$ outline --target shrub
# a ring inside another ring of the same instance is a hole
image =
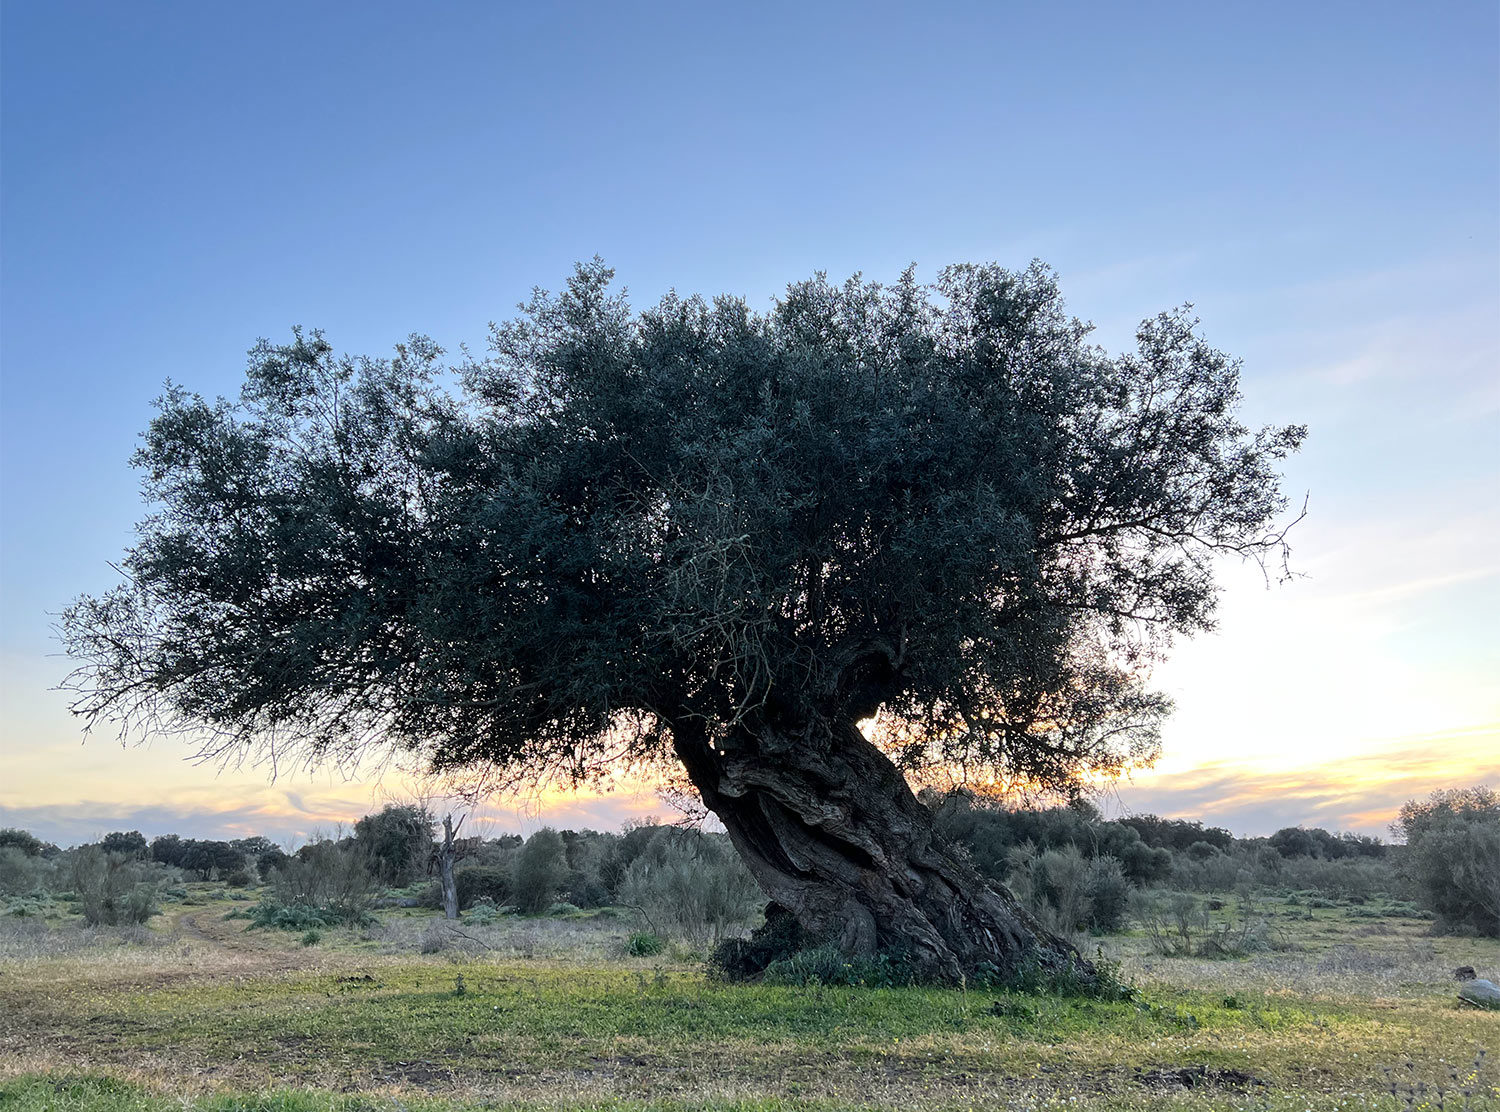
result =
[[[878,953],[868,958],[851,958],[843,954],[836,945],[826,944],[813,948],[800,950],[771,964],[765,971],[762,978],[766,983],[792,985],[859,986],[879,988],[905,987],[922,983],[920,970],[907,953],[895,950]]]
[[[568,877],[565,844],[560,834],[554,828],[544,827],[531,834],[516,860],[513,887],[513,902],[525,913],[538,914],[555,902]]]
[[[1130,887],[1121,862],[1108,856],[1094,858],[1089,864],[1087,883],[1090,910],[1089,925],[1094,931],[1115,932],[1122,928],[1127,910]]]
[[[435,919],[428,922],[424,930],[419,945],[419,949],[422,954],[434,954],[447,950],[453,942],[455,937],[453,931],[448,928],[444,919]]]
[[[131,923],[144,923],[150,918],[160,913],[156,900],[156,885],[149,882],[137,882],[126,895],[120,922]]]
[[[637,957],[646,957],[658,955],[665,949],[665,942],[656,934],[649,932],[634,932],[626,940],[624,946],[627,955]]]
[[[1353,855],[1333,860],[1307,857],[1287,859],[1279,873],[1280,882],[1315,897],[1345,899],[1367,899],[1378,892],[1388,891],[1397,884],[1398,879],[1392,863],[1387,859]]]
[[[338,922],[337,917],[328,910],[301,904],[283,904],[271,896],[266,896],[246,915],[251,921],[251,929],[270,928],[292,931],[301,931],[334,925]]]
[[[113,925],[143,923],[159,912],[156,902],[157,886],[147,867],[121,854],[107,853],[95,845],[76,850],[72,863],[72,881],[86,922],[92,925]]]
[[[1166,878],[1172,870],[1172,855],[1169,849],[1147,845],[1137,830],[1124,822],[1104,822],[1096,808],[1081,799],[1064,807],[1034,810],[1011,810],[962,790],[942,795],[924,791],[923,800],[933,809],[937,831],[968,852],[973,864],[989,879],[1006,879],[1010,851],[1029,842],[1040,852],[1072,847],[1085,857],[1110,856],[1119,860],[1128,879],[1134,884],[1149,884]],[[1192,827],[1200,837],[1211,836],[1193,823]]]
[[[1006,881],[1016,896],[1050,929],[1066,934],[1081,930],[1114,931],[1122,925],[1130,888],[1121,862],[1109,855],[1086,859],[1075,846],[1041,852],[1029,843],[1011,850],[1008,856],[1009,873]]]
[[[468,922],[478,925],[487,925],[497,920],[506,914],[514,911],[514,908],[503,908],[496,905],[488,897],[483,897],[474,902],[468,910]]]
[[[42,886],[51,872],[50,864],[37,855],[29,855],[20,847],[13,845],[0,846],[0,895],[20,895],[32,892]]]
[[[764,921],[752,931],[748,938],[727,938],[715,948],[708,961],[710,977],[730,981],[757,979],[773,964],[804,950],[815,948],[826,940],[813,937],[800,925],[790,911],[772,901],[766,906]]]
[[[1243,854],[1232,848],[1227,852],[1208,842],[1197,842],[1184,851],[1175,853],[1170,877],[1175,888],[1221,893],[1233,890],[1241,880],[1242,871],[1248,867],[1249,861]]]
[[[1242,902],[1236,913],[1217,920],[1210,914],[1209,907],[1190,894],[1179,892],[1168,893],[1139,891],[1131,894],[1130,912],[1150,938],[1153,950],[1165,956],[1184,955],[1219,958],[1239,956],[1273,947],[1268,922],[1248,901]]]
[[[621,836],[590,831],[563,831],[570,874],[565,894],[565,900],[582,908],[593,908],[608,904],[614,896],[605,872],[613,860]]]
[[[380,885],[369,869],[364,855],[352,844],[323,841],[308,844],[270,875],[271,904],[317,909],[332,916],[332,921],[355,925],[373,920],[370,911],[380,893]]]
[[[653,834],[642,853],[631,862],[620,885],[620,902],[639,910],[655,933],[681,937],[697,945],[715,944],[734,928],[745,924],[762,905],[763,895],[726,837],[662,826]]]
[[[467,909],[482,900],[487,900],[496,906],[509,902],[512,888],[510,875],[504,869],[486,866],[469,866],[456,870],[455,878],[460,909]],[[441,907],[441,891],[435,884],[433,888],[436,899],[432,906]]]

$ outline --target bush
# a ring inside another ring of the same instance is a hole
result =
[[[1224,850],[1209,842],[1196,842],[1186,849],[1174,852],[1170,876],[1172,886],[1178,889],[1217,893],[1228,893],[1250,878],[1253,868],[1254,856],[1242,846],[1236,845]],[[1271,851],[1279,863],[1284,859]]]
[[[42,917],[46,914],[43,902],[35,898],[11,898],[7,903],[5,913],[9,916],[19,918]]]
[[[1136,891],[1130,895],[1130,912],[1150,938],[1153,950],[1160,954],[1219,958],[1232,957],[1274,948],[1268,922],[1248,901],[1242,902],[1236,913],[1215,921],[1208,907],[1190,894],[1179,892]]]
[[[511,879],[507,871],[501,868],[484,866],[467,866],[456,871],[455,877],[459,906],[462,911],[484,899],[498,906],[509,902],[512,888]],[[441,907],[441,890],[434,884],[433,888],[436,899],[432,906]]]
[[[433,954],[445,951],[453,944],[455,937],[454,933],[446,924],[446,920],[440,919],[435,919],[428,922],[423,932],[419,945],[419,949],[422,954]]]
[[[509,907],[499,907],[487,897],[481,897],[472,904],[468,911],[468,922],[478,925],[487,925],[494,922],[509,913],[513,913],[516,909]]]
[[[1015,895],[1048,927],[1058,933],[1066,934],[1087,929],[1104,932],[1118,930],[1123,923],[1130,887],[1121,862],[1109,855],[1086,859],[1075,846],[1039,852],[1031,843],[1011,849],[1009,854],[1007,883]]]
[[[121,854],[107,853],[96,846],[87,846],[75,852],[72,863],[72,881],[86,922],[92,925],[114,925],[143,923],[160,912],[156,902],[157,884],[148,866]]]
[[[348,907],[340,906],[316,906],[300,903],[282,903],[273,893],[267,893],[251,910],[238,912],[236,916],[251,919],[251,929],[270,928],[296,932],[338,926],[372,926],[378,923],[378,918],[366,910],[353,915]]]
[[[526,914],[539,914],[556,901],[558,894],[567,882],[569,872],[566,859],[566,847],[561,835],[553,828],[543,827],[530,836],[516,859],[513,887],[513,902]]]
[[[933,809],[936,828],[941,835],[965,849],[979,872],[992,880],[1005,880],[1011,850],[1030,843],[1039,852],[1073,848],[1086,858],[1109,856],[1119,860],[1128,879],[1135,884],[1148,884],[1165,879],[1172,870],[1171,850],[1146,844],[1136,829],[1125,822],[1105,822],[1095,807],[1081,800],[1064,807],[1033,810],[1010,810],[961,790],[943,795],[924,791],[923,800]],[[1206,832],[1192,823],[1198,838],[1228,836],[1227,832]]]
[[[1123,927],[1127,910],[1130,887],[1121,862],[1108,856],[1094,858],[1089,865],[1087,884],[1090,910],[1088,926],[1093,930],[1106,933],[1118,931]]]
[[[247,913],[251,923],[251,929],[270,928],[295,932],[335,925],[340,921],[331,910],[300,904],[285,904],[268,895]]]
[[[51,865],[38,855],[30,855],[17,845],[0,846],[0,895],[23,895],[34,891],[43,886],[51,874]]]
[[[370,911],[380,893],[380,885],[369,869],[364,855],[353,844],[322,841],[307,845],[272,873],[270,878],[271,904],[278,906],[315,909],[333,916],[333,921],[354,925],[372,921]]]
[[[802,951],[772,963],[765,971],[763,979],[766,983],[790,985],[824,985],[886,987],[906,986],[915,983],[916,977],[909,965],[898,957],[881,955],[871,960],[850,961],[836,946],[827,945]]]
[[[639,910],[655,933],[683,938],[699,946],[717,943],[732,929],[746,924],[761,906],[763,895],[726,837],[662,826],[652,835],[643,852],[631,862],[620,885],[620,902]]]
[[[1347,899],[1367,899],[1376,893],[1389,890],[1397,885],[1398,878],[1392,863],[1387,859],[1353,855],[1333,860],[1311,857],[1295,858],[1285,861],[1278,878],[1282,884],[1324,898]]]
[[[156,901],[156,885],[149,882],[137,882],[126,895],[123,910],[121,914],[121,921],[127,923],[144,923],[150,918],[160,913],[160,909]]]
[[[650,932],[634,932],[626,940],[624,948],[627,955],[635,957],[646,957],[658,955],[665,949],[665,942],[657,935]]]
[[[710,977],[729,981],[740,981],[758,978],[772,965],[801,951],[817,947],[827,941],[810,935],[797,921],[790,911],[781,905],[772,902],[766,905],[762,924],[753,930],[748,938],[729,938],[721,942],[712,952],[708,964]]]
[[[605,877],[606,871],[613,859],[620,836],[590,831],[564,831],[563,835],[567,850],[567,857],[570,873],[565,895],[567,901],[582,908],[593,908],[608,904],[613,897],[613,892]]]

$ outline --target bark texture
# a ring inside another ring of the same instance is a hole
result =
[[[459,907],[454,866],[456,858],[456,850],[455,839],[456,831],[451,815],[445,815],[443,822],[444,837],[442,842],[435,850],[439,871],[445,917],[449,920],[459,919]]]
[[[846,954],[867,958],[885,950],[905,953],[932,979],[958,984],[985,963],[1007,972],[1032,962],[1049,969],[1090,968],[1070,944],[1043,928],[1006,889],[984,879],[936,835],[929,810],[915,797],[900,770],[852,724],[817,723],[800,729],[738,729],[717,746],[690,728],[675,731],[677,753],[705,804],[720,818],[747,865],[771,900],[789,910],[810,935],[835,941]]]

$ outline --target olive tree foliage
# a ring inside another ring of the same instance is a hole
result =
[[[0,828],[0,849],[14,848],[26,856],[35,857],[43,855],[47,847],[43,841],[27,831],[16,828]]]
[[[556,900],[567,882],[569,873],[566,854],[566,845],[560,833],[551,827],[541,827],[529,837],[515,859],[511,890],[511,896],[520,911],[531,914],[542,913]]]
[[[213,402],[171,387],[136,459],[151,504],[116,591],[75,602],[63,620],[81,716],[144,731],[208,730],[208,751],[341,760],[386,745],[418,752],[437,770],[477,770],[512,779],[578,778],[633,762],[677,765],[725,826],[761,886],[816,931],[847,921],[846,950],[901,942],[953,977],[988,950],[1025,950],[1037,934],[988,895],[946,903],[975,879],[947,855],[899,773],[940,769],[1064,789],[1153,755],[1167,700],[1149,688],[1146,671],[1176,637],[1213,626],[1215,556],[1227,553],[1275,564],[1286,553],[1277,467],[1305,434],[1299,426],[1250,431],[1237,420],[1238,364],[1203,341],[1185,311],[1145,321],[1132,354],[1111,355],[1090,344],[1046,267],[950,266],[931,284],[803,281],[762,315],[735,298],[669,297],[635,314],[597,259],[555,296],[539,291],[517,319],[493,327],[488,355],[464,357],[450,375],[434,342],[414,336],[389,359],[339,357],[319,332],[253,348],[241,399]],[[857,724],[874,719],[883,751],[875,751]],[[914,888],[891,880],[910,865]]]
[[[1486,786],[1435,791],[1427,800],[1412,800],[1403,805],[1391,830],[1406,840],[1402,871],[1414,882],[1424,903],[1437,915],[1440,925],[1449,930],[1500,938],[1500,794]]]
[[[355,825],[355,843],[368,857],[372,870],[381,882],[403,888],[425,874],[434,843],[434,820],[432,815],[420,804],[387,804],[380,812],[362,817]]]

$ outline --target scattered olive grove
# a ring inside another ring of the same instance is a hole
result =
[[[966,792],[923,793],[938,830],[988,879],[1001,882],[1051,930],[1063,936],[1140,929],[1161,952],[1221,956],[1269,946],[1268,915],[1304,915],[1339,903],[1351,917],[1389,915],[1432,920],[1436,931],[1500,936],[1500,797],[1490,788],[1441,791],[1406,804],[1391,829],[1397,841],[1292,826],[1265,837],[1239,838],[1222,828],[1148,814],[1107,820],[1085,800],[1053,808],[1012,809]],[[367,923],[381,907],[442,908],[442,893],[435,877],[434,816],[408,803],[365,816],[346,835],[318,837],[290,852],[259,836],[225,842],[115,831],[90,844],[63,850],[19,829],[0,829],[0,897],[9,916],[41,915],[61,904],[95,927],[145,923],[166,904],[192,899],[182,883],[205,880],[235,891],[258,886],[258,902],[240,914],[260,926],[300,930]],[[766,899],[724,834],[647,822],[616,833],[542,828],[528,836],[468,837],[455,842],[457,899],[461,914],[480,923],[505,915],[565,915],[605,907],[628,909],[644,931],[633,945],[644,953],[670,939],[706,949],[758,922]]]

